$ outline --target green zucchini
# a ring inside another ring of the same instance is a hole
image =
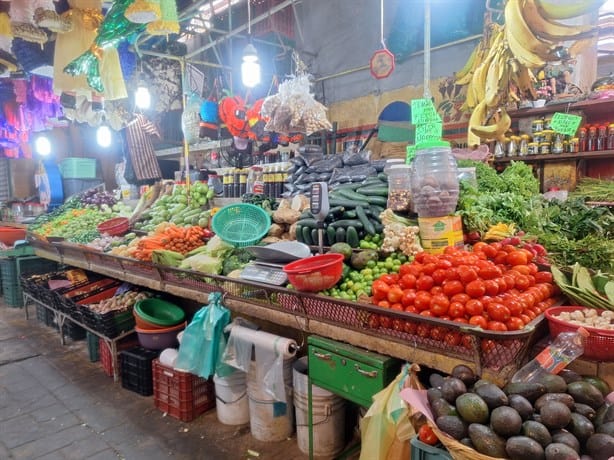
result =
[[[357,217],[356,210],[348,210],[344,212],[343,211],[342,218],[345,219],[356,219]]]
[[[372,195],[367,197],[367,202],[368,200],[369,204],[373,204],[381,206],[386,206],[387,204],[387,198],[382,196]]]
[[[355,208],[355,206],[360,205],[364,207],[369,206],[369,204],[366,200],[362,201],[355,201],[350,199],[342,198],[334,198],[330,197],[329,202],[330,206],[343,206],[346,210]]]
[[[350,226],[346,228],[346,243],[350,245],[350,247],[355,248],[359,246],[360,239],[359,238],[358,233],[356,228],[352,226]]]
[[[388,182],[388,177],[386,173],[385,173],[382,172],[377,175],[377,178],[381,180],[381,181]]]
[[[297,221],[297,225],[300,225],[304,227],[315,228],[317,228],[317,223],[316,219],[312,218],[308,218],[306,219],[301,219]]]
[[[338,227],[336,230],[336,243],[345,243],[346,241],[346,231],[344,227]],[[334,227],[330,227],[328,228],[332,228]]]
[[[303,226],[302,228],[302,232],[303,242],[304,243],[308,245],[312,245],[313,244],[311,238],[311,228],[307,226]]]
[[[363,185],[361,184],[363,183],[346,183],[335,186],[332,191],[336,191],[344,189],[347,190],[355,190]]]
[[[298,242],[304,243],[303,242],[302,226],[298,224],[296,226],[296,237],[295,235],[297,242]]]
[[[354,219],[343,219],[334,222],[329,225],[335,228],[343,227],[348,228],[346,227],[352,226],[356,228],[363,228],[363,224],[358,220]]]
[[[302,212],[299,218],[299,220],[306,219],[313,219],[314,217],[312,213],[310,211],[306,210]]]
[[[382,181],[377,177],[373,176],[375,177],[370,177],[363,181],[361,185],[364,187],[365,186],[385,185],[387,184],[387,180]]]
[[[342,206],[335,206],[330,208],[326,218],[329,218],[334,219],[342,215],[342,214],[345,210],[346,209]]]
[[[319,245],[319,240],[318,229],[312,229],[311,232],[311,236],[312,244],[315,245]],[[323,245],[325,245],[326,241],[323,239]],[[325,234],[323,234],[323,237],[324,239]]]
[[[364,210],[361,206],[358,206],[355,208],[357,217],[363,225],[363,227],[367,233],[373,235],[375,234],[375,230],[374,226],[368,218]]]
[[[368,201],[368,197],[352,190],[339,190],[338,193],[341,196],[347,199],[357,201]]]
[[[388,197],[388,186],[380,185],[375,185],[373,186],[368,186],[362,187],[356,190],[356,192],[368,196],[376,195],[377,196]]]
[[[336,242],[336,231],[334,227],[333,227],[328,226],[326,230],[326,234],[327,240],[328,245],[331,246]]]
[[[384,225],[379,222],[373,222],[373,223],[375,230],[376,234],[380,234],[382,233],[384,229]]]
[[[376,214],[379,219],[379,216],[385,209],[386,208],[376,204],[370,204],[369,208],[372,212]]]

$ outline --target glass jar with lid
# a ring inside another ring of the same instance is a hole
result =
[[[394,211],[409,211],[411,208],[411,199],[412,195],[411,184],[411,166],[403,163],[397,163],[386,168],[386,173],[388,176],[388,194],[387,207]]]
[[[539,152],[539,144],[536,142],[532,142],[528,143],[527,151],[528,155],[537,155]]]
[[[535,133],[543,131],[544,127],[544,120],[540,118],[533,120],[532,125],[532,133]]]

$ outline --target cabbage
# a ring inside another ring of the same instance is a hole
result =
[[[192,270],[210,274],[220,274],[222,270],[223,258],[214,257],[204,252],[203,252],[187,258],[182,261],[179,268]]]

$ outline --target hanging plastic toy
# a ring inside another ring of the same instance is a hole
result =
[[[125,17],[130,21],[134,23],[147,24],[160,19],[161,15],[160,0],[134,0],[127,8],[125,12]]]
[[[161,17],[159,19],[149,23],[146,30],[151,35],[161,35],[178,34],[180,29],[178,18],[176,0],[160,0]]]
[[[11,21],[11,27],[14,36],[29,41],[41,44],[47,42],[48,38],[46,33],[34,24],[34,12],[41,2],[41,0],[12,0],[10,3],[9,14]],[[48,2],[42,1],[43,4]]]

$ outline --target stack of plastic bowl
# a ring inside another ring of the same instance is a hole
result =
[[[417,146],[416,155],[412,163],[411,181],[412,195],[412,202],[419,217],[442,217],[452,214],[456,209],[459,193],[459,185],[457,165],[448,142],[440,141],[431,141]]]
[[[154,298],[147,298],[136,303],[133,312],[136,323],[135,331],[137,332],[139,343],[145,348],[157,350],[174,347],[177,345],[177,335],[186,327],[185,317],[185,313],[179,306],[163,300]]]

